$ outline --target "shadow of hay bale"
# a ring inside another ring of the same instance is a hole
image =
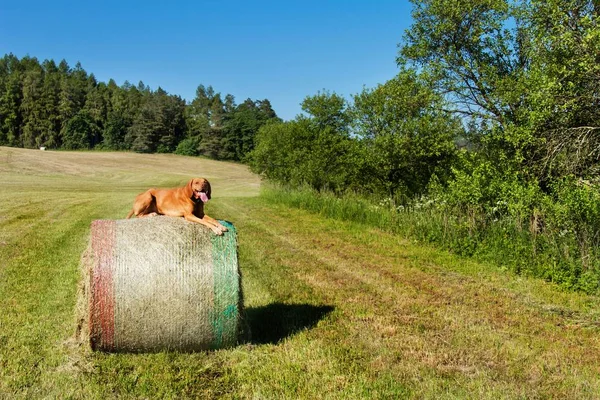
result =
[[[248,338],[248,342],[252,344],[274,344],[303,330],[313,328],[321,320],[335,309],[332,305],[318,306],[307,304],[293,304],[273,303],[266,306],[245,308],[245,319],[252,336]]]

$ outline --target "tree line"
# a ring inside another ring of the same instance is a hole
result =
[[[413,24],[404,34],[397,56],[399,74],[389,81],[355,95],[348,101],[335,93],[323,92],[307,97],[302,105],[306,115],[295,120],[262,126],[250,159],[253,170],[275,181],[292,186],[332,191],[341,196],[351,191],[375,198],[395,209],[413,215],[429,210],[420,221],[419,237],[447,246],[461,253],[486,255],[519,272],[536,275],[573,287],[593,291],[600,289],[600,3],[592,0],[476,0],[464,3],[452,0],[413,0]]]
[[[179,96],[169,94],[161,88],[153,90],[142,82],[137,85],[126,82],[119,87],[113,79],[106,83],[97,81],[93,74],[88,74],[78,62],[73,68],[64,59],[57,65],[54,60],[45,60],[40,63],[37,58],[27,56],[20,59],[12,54],[6,54],[0,61],[0,145],[29,148],[46,147],[52,149],[90,149],[129,150],[145,153],[163,153],[174,152],[187,155],[202,155],[217,159],[243,160],[254,145],[254,137],[259,128],[269,121],[279,120],[268,99],[258,100],[248,99],[238,105],[231,93],[223,96],[210,86],[199,85],[194,99],[188,103]]]

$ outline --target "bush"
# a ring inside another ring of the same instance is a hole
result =
[[[189,156],[198,156],[199,154],[200,139],[197,137],[188,137],[180,142],[175,150],[175,154]]]
[[[256,146],[249,156],[249,162],[252,170],[277,183],[298,187],[304,185],[316,190],[328,189],[338,193],[356,185],[359,165],[356,161],[358,149],[354,141],[344,134],[329,128],[321,129],[309,119],[301,118],[297,120],[283,123],[268,124],[260,128],[256,138]]]

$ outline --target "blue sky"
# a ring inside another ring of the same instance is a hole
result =
[[[0,56],[10,52],[19,57],[30,55],[42,60],[51,58],[58,62],[63,58],[73,67],[78,60],[88,73],[94,73],[97,79],[105,82],[112,78],[120,85],[127,79],[135,85],[141,80],[155,90],[158,86],[191,101],[199,84],[212,85],[217,92],[234,94],[237,104],[246,99],[269,99],[278,115],[288,121],[301,112],[300,103],[305,97],[325,89],[346,96],[360,92],[364,86],[372,87],[393,77],[398,71],[395,61],[397,46],[411,22],[411,5],[408,0],[356,1],[192,1],[96,2],[32,1],[10,2],[0,0]]]

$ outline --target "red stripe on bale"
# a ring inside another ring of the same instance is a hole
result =
[[[116,233],[115,221],[107,220],[92,221],[92,254],[97,263],[91,274],[90,289],[91,293],[89,307],[90,343],[93,350],[113,351],[115,346],[115,310],[113,281],[114,253]]]

